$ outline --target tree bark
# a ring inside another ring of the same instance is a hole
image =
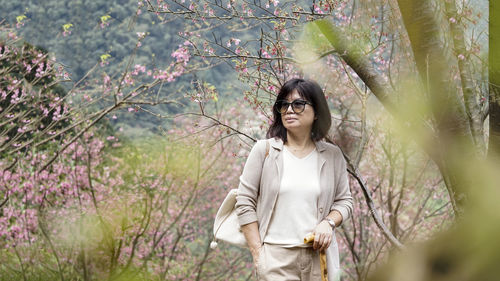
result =
[[[326,20],[316,20],[314,23],[322,34],[324,35],[335,50],[335,51],[346,63],[349,67],[353,69],[360,78],[370,90],[391,114],[398,116],[399,115],[397,107],[390,98],[395,96],[389,84],[383,80],[373,67],[373,64],[364,55],[363,51],[355,45],[350,43],[351,41],[346,38],[341,30],[334,27],[330,21]]]
[[[499,161],[500,157],[500,2],[490,0],[489,3],[489,52],[489,126],[489,145],[488,158]]]
[[[457,22],[451,21],[449,25],[450,37],[452,38],[454,53],[454,59],[457,63],[460,76],[463,98],[463,102],[471,133],[477,155],[485,155],[486,151],[486,146],[484,138],[483,119],[483,114],[479,102],[479,94],[475,91],[475,87],[471,71],[470,60],[466,47],[464,31],[460,24],[461,20],[456,16],[458,15],[455,1],[444,1],[447,19],[455,18]]]
[[[437,136],[436,143],[430,145],[427,149],[431,157],[439,166],[449,192],[455,213],[460,213],[463,209],[468,191],[468,183],[464,182],[460,175],[461,171],[459,159],[465,154],[471,157],[479,157],[475,150],[469,120],[465,113],[465,106],[460,93],[453,87],[450,58],[441,41],[440,23],[437,18],[436,7],[433,6],[434,2],[429,0],[416,1],[412,0],[397,0],[410,42],[418,72],[418,77],[422,81],[425,91],[424,96],[432,113],[433,126]],[[464,78],[467,83],[466,70],[463,69]],[[460,29],[453,30],[459,34]]]
[[[423,84],[433,114],[434,120],[439,131],[440,137],[448,137],[447,132],[451,133],[452,135],[468,133],[467,122],[464,117],[464,109],[463,105],[460,101],[455,89],[450,86],[451,72],[450,74],[451,65],[449,55],[445,52],[441,42],[440,25],[436,17],[435,7],[432,6],[432,1],[428,0],[415,1],[413,0],[398,0],[398,4],[400,9],[403,21],[409,38],[415,61],[418,71],[418,75]]]

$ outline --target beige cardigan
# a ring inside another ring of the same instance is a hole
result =
[[[275,205],[279,191],[283,167],[283,140],[273,138],[268,140],[270,144],[269,156],[265,159],[266,147],[266,140],[259,140],[252,149],[248,157],[241,176],[238,191],[236,207],[240,225],[245,225],[257,221],[261,240],[264,240]],[[316,142],[316,148],[319,154],[318,165],[320,176],[320,195],[318,201],[317,224],[334,209],[340,212],[344,222],[351,216],[353,202],[349,187],[345,161],[339,148],[332,144],[322,141]],[[337,280],[339,268],[338,246],[335,237],[327,251],[328,272],[330,280]]]

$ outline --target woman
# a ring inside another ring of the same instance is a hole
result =
[[[339,268],[338,248],[333,230],[349,217],[352,211],[352,199],[348,184],[345,161],[339,148],[324,141],[331,125],[331,115],[323,92],[316,82],[300,79],[292,79],[282,86],[273,107],[274,120],[267,133],[268,140],[261,140],[256,143],[249,155],[240,179],[236,206],[240,225],[250,249],[259,280],[321,280],[319,260],[319,251],[326,249],[329,279],[337,280]],[[316,234],[312,247],[303,243],[303,238],[309,233]]]

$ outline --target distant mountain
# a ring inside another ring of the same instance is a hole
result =
[[[139,31],[148,33],[134,60],[134,64],[146,65],[150,69],[155,67],[162,68],[169,64],[172,60],[171,54],[184,40],[178,36],[180,23],[174,20],[166,24],[157,24],[157,19],[155,15],[146,11],[144,6],[138,14],[138,0],[74,0],[70,1],[52,0],[39,1],[35,0],[22,1],[0,0],[0,22],[14,26],[19,23],[18,33],[30,44],[44,48],[50,53],[54,54],[59,62],[65,65],[73,81],[78,81],[94,66],[100,61],[102,55],[109,55],[109,63],[106,67],[105,72],[112,74],[120,73],[124,68],[124,64],[128,59],[137,42]],[[159,133],[161,126],[168,126],[168,121],[163,120],[141,112],[132,115],[125,112],[117,114],[117,118],[107,120],[117,128],[123,128],[132,135],[146,133]],[[197,73],[197,77],[208,80],[212,84],[217,85],[218,89],[225,89],[225,86],[238,78],[229,70],[227,65],[221,65],[208,71]],[[169,116],[181,112],[187,108],[175,106],[166,105],[157,107],[155,111]],[[180,84],[185,84],[188,90],[192,77],[187,77],[176,80],[176,89]],[[170,85],[165,85],[161,90],[166,92],[171,91]]]

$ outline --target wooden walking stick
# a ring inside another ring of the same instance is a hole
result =
[[[326,254],[324,250],[322,250],[319,255],[320,259],[321,279],[323,281],[328,281],[328,274],[326,260]],[[305,244],[309,244],[314,242],[314,234],[309,234],[304,237],[304,242]]]

